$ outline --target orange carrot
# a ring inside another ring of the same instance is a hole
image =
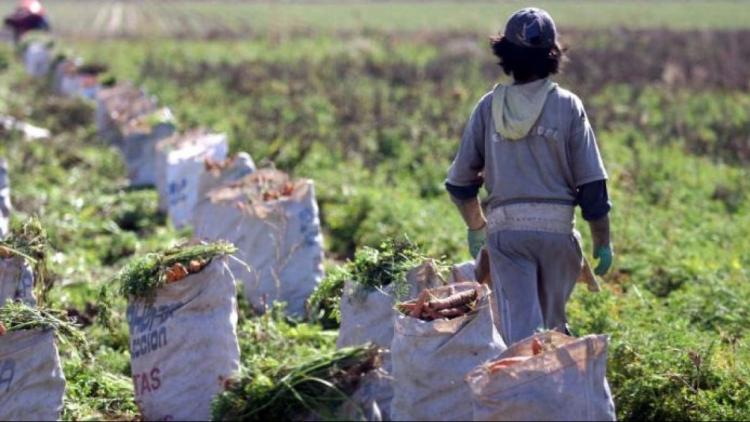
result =
[[[428,308],[437,311],[442,309],[457,308],[470,303],[476,300],[478,295],[477,290],[473,289],[457,293],[448,297],[440,299],[435,299],[428,302]]]
[[[168,269],[166,273],[166,279],[167,283],[171,283],[179,281],[185,278],[189,273],[186,267],[179,262]]]

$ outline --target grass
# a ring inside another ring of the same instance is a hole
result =
[[[350,1],[305,1],[283,2],[268,1],[254,2],[230,1],[213,2],[193,1],[97,2],[90,0],[62,0],[46,4],[54,30],[69,37],[151,37],[173,36],[199,38],[243,37],[271,32],[283,36],[290,31],[297,32],[365,31],[374,30],[397,31],[449,31],[469,28],[483,33],[496,32],[510,13],[531,3],[520,3],[489,1],[458,2],[454,1]],[[623,2],[590,0],[580,1],[542,0],[532,4],[547,9],[555,18],[558,26],[597,29],[626,26],[630,28],[662,28],[683,29],[747,28],[750,17],[747,7],[740,1],[633,1]],[[14,6],[12,0],[1,0],[0,9],[9,10]]]
[[[289,368],[280,368],[271,378],[263,375],[248,373],[231,382],[229,388],[214,401],[212,411],[212,420],[267,420],[271,418],[295,419],[306,414],[316,418],[334,417],[336,410],[353,393],[362,374],[377,367],[378,349],[371,347],[357,347],[337,350]]]

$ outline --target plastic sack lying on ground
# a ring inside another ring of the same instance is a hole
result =
[[[155,99],[139,89],[128,83],[123,83],[110,88],[102,89],[96,94],[96,104],[95,121],[98,134],[102,139],[121,148],[123,140],[121,130],[131,119],[147,114],[152,113],[157,110],[157,103]]]
[[[591,335],[578,339],[552,331],[533,336],[511,346],[494,361],[480,365],[467,375],[466,380],[471,389],[475,420],[489,421],[502,420],[524,421],[529,420],[615,420],[614,405],[606,379],[607,353],[607,337],[602,335]]]
[[[11,332],[0,336],[0,420],[58,420],[63,407],[63,396],[65,388],[65,382],[54,337],[54,331],[34,329]]]
[[[393,377],[394,395],[391,414],[393,420],[470,420],[472,416],[472,405],[469,399],[470,391],[464,380],[467,373],[478,365],[496,356],[507,348],[493,323],[492,311],[489,303],[490,289],[475,282],[466,282],[430,290],[431,295],[438,298],[446,298],[457,293],[476,291],[476,302],[471,311],[453,319],[438,319],[427,321],[399,313],[396,317],[394,335],[391,350],[393,365]]]
[[[215,257],[207,266],[198,272],[159,288],[152,304],[146,299],[130,298],[127,313],[130,337],[131,368],[136,400],[146,420],[208,420],[210,416],[210,405],[215,395],[222,391],[224,381],[239,369],[239,348],[236,332],[238,315],[235,284],[226,262],[226,258]]]
[[[36,306],[36,299],[33,292],[34,284],[34,273],[32,268],[26,260],[20,256],[11,256],[9,257],[0,257],[0,307],[8,300],[16,301],[20,301],[32,306]]]
[[[8,171],[8,164],[6,159],[0,159],[0,239],[4,238],[8,233],[9,229],[10,216],[12,209],[12,205],[10,195],[10,183]]]
[[[23,53],[23,60],[25,69],[28,74],[33,77],[38,78],[46,77],[50,69],[52,59],[50,50],[46,43],[34,41],[30,43]]]
[[[244,296],[257,312],[263,312],[272,302],[279,301],[287,302],[287,314],[300,317],[305,315],[305,302],[323,277],[323,243],[313,182],[307,179],[292,181],[284,172],[268,169],[261,169],[232,184],[212,190],[196,212],[195,221],[195,233],[198,237],[211,240],[221,239],[229,241],[238,247],[237,257],[248,265],[233,263],[232,268],[235,276],[244,283]]]
[[[428,261],[409,272],[406,277],[406,283],[403,287],[404,292],[397,292],[401,286],[391,284],[381,289],[364,287],[354,282],[346,282],[341,300],[341,323],[337,344],[338,348],[361,345],[370,343],[389,351],[392,341],[396,314],[394,307],[396,301],[413,298],[425,288],[433,288],[445,284],[438,274],[433,262]],[[361,385],[352,397],[353,407],[348,415],[352,419],[363,416],[369,421],[374,420],[390,420],[391,403],[393,396],[393,388],[391,384],[391,366],[390,351],[383,356],[383,365],[375,372],[364,377]],[[364,411],[364,415],[354,412],[361,409]]]
[[[127,123],[121,130],[123,137],[122,152],[127,169],[131,187],[156,186],[156,146],[160,141],[173,135],[175,131],[174,116],[168,108],[162,108],[154,112],[139,116]]]
[[[201,175],[206,171],[204,163],[206,159],[223,160],[228,156],[228,142],[225,134],[212,133],[202,129],[198,129],[182,134],[176,134],[157,143],[156,150],[156,185],[159,192],[160,210],[168,212],[169,217],[175,227],[182,227],[193,221],[193,213],[198,203],[198,194]]]

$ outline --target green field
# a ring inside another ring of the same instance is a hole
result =
[[[500,1],[403,1],[302,1],[282,2],[228,1],[141,1],[57,0],[46,3],[54,27],[61,35],[87,38],[172,36],[187,37],[244,37],[250,34],[276,33],[282,35],[289,31],[344,32],[368,30],[407,31],[442,31],[453,30],[489,33],[497,31],[509,14],[529,3]],[[614,27],[637,28],[712,29],[737,29],[750,27],[750,9],[744,1],[625,1],[591,0],[582,1],[550,0],[532,3],[551,11],[559,27],[601,29]],[[15,2],[10,0],[0,0],[0,10],[8,10]]]
[[[296,176],[314,178],[325,233],[327,264],[331,270],[366,247],[406,234],[428,254],[452,263],[466,261],[465,228],[442,186],[467,117],[477,100],[502,78],[485,41],[521,3],[478,2],[228,3],[212,5],[201,2],[121,3],[64,0],[47,5],[67,49],[110,66],[110,76],[139,83],[174,110],[181,128],[204,126],[229,133],[232,151],[248,151],[258,163],[272,163]],[[750,6],[743,2],[539,2],[553,14],[570,48],[570,62],[557,80],[581,96],[595,128],[610,176],[615,267],[598,295],[578,287],[569,308],[575,334],[606,333],[611,336],[609,376],[620,420],[750,419],[750,307],[750,172],[750,31]],[[53,130],[51,141],[26,143],[16,134],[4,134],[0,153],[10,161],[17,222],[27,215],[38,215],[50,235],[50,264],[56,279],[50,305],[95,317],[99,287],[135,256],[171,245],[191,232],[174,230],[157,211],[154,190],[128,190],[123,166],[115,150],[95,139],[90,105],[49,97],[42,82],[28,81],[6,47],[0,53],[0,114],[12,114]],[[114,304],[114,332],[95,325],[84,328],[96,358],[84,363],[67,345],[61,349],[69,385],[64,418],[132,418],[137,412],[133,401],[123,300]],[[239,330],[245,368],[272,378],[279,368],[335,349],[335,320],[290,322],[273,314],[261,318],[243,313]],[[94,31],[82,31],[101,12],[103,25]],[[579,228],[588,240],[588,229],[579,217]],[[114,39],[91,40],[93,33]]]

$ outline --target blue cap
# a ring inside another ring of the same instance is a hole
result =
[[[551,16],[545,11],[541,9],[531,7],[522,9],[514,13],[509,19],[506,25],[504,36],[512,43],[522,47],[537,48],[549,48],[554,46],[556,41],[556,28]]]

